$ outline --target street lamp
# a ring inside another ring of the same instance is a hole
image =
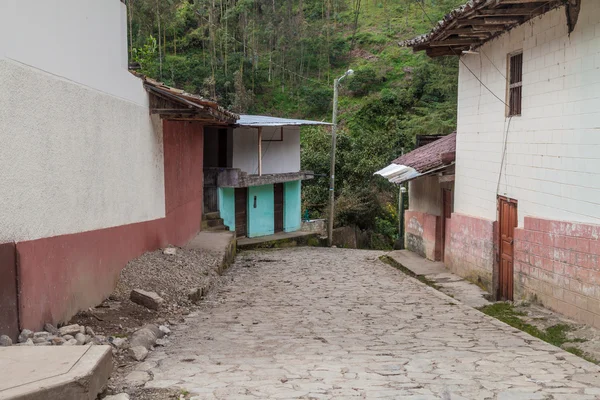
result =
[[[333,105],[332,128],[331,164],[330,173],[330,206],[328,232],[328,244],[330,248],[332,246],[333,234],[335,199],[334,195],[335,183],[335,169],[336,147],[337,116],[338,102],[338,91],[339,83],[346,77],[354,74],[354,70],[350,69],[342,76],[334,80],[334,94]]]

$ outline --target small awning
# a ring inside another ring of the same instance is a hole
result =
[[[243,127],[274,127],[297,126],[323,125],[328,126],[333,124],[326,122],[306,120],[280,118],[267,116],[249,115],[240,115],[239,120],[234,124]]]
[[[376,172],[374,175],[379,175],[387,179],[392,183],[400,184],[425,175],[444,170],[453,165],[455,161],[456,145],[456,132],[445,136],[440,136],[440,138],[399,157],[386,167]]]

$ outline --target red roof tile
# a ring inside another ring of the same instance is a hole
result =
[[[422,147],[416,149],[396,159],[392,163],[394,164],[408,166],[413,168],[418,172],[423,173],[451,163],[444,157],[442,155],[456,152],[456,131]]]

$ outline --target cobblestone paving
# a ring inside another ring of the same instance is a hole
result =
[[[138,378],[148,388],[178,387],[192,393],[194,399],[352,399],[439,399],[448,400],[471,399],[600,399],[600,369],[594,365],[490,318],[412,279],[378,260],[379,252],[337,249],[300,248],[274,251],[243,253],[229,273],[232,282],[221,290],[213,304],[206,307],[175,330],[172,345],[152,354],[146,362],[140,365],[132,378]]]

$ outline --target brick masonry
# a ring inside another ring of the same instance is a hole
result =
[[[407,249],[428,259],[436,261],[441,259],[441,242],[439,237],[440,227],[440,217],[422,212],[407,210],[405,213],[405,244]]]
[[[447,220],[446,229],[445,266],[454,273],[485,288],[489,293],[493,293],[494,249],[494,242],[495,222],[488,220],[465,215],[457,213],[453,213],[451,218]]]
[[[534,299],[549,308],[583,323],[600,327],[600,226],[535,218],[525,217],[524,228],[520,228],[515,231],[515,297]]]

